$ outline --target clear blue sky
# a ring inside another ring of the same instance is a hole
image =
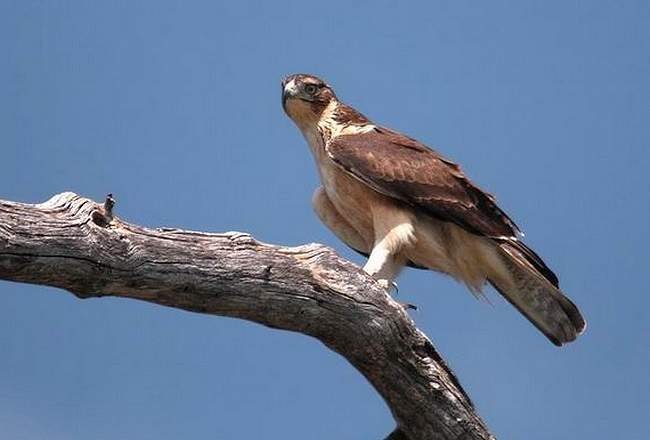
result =
[[[280,107],[280,80],[286,74],[305,71],[326,77],[341,97],[376,121],[412,135],[459,162],[475,181],[493,193],[526,232],[527,239],[559,274],[564,290],[580,305],[590,325],[578,342],[561,349],[554,347],[494,292],[488,291],[491,304],[475,300],[464,287],[437,274],[408,270],[400,279],[400,297],[421,307],[413,317],[453,366],[494,433],[502,439],[650,439],[648,285],[650,202],[650,8],[647,2],[464,2],[270,2],[45,2],[0,0],[0,198],[36,203],[67,189],[98,200],[110,191],[117,196],[117,214],[134,223],[212,231],[244,230],[264,241],[291,245],[322,241],[361,263],[317,221],[309,202],[318,179],[306,144]],[[82,301],[56,289],[0,282],[0,437],[4,439],[380,439],[394,426],[385,404],[354,369],[315,340],[237,320],[197,315],[133,301],[108,298]]]

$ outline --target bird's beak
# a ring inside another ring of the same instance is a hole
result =
[[[282,83],[282,104],[286,113],[286,103],[289,98],[297,96],[299,92],[298,88],[295,82],[295,79],[291,79],[287,78]]]

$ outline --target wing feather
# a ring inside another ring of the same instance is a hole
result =
[[[473,233],[492,238],[515,238],[519,232],[518,226],[496,204],[494,197],[478,188],[467,179],[458,165],[444,158],[418,141],[389,129],[377,127],[369,132],[336,136],[325,145],[327,154],[340,167],[378,192],[423,210],[440,219],[455,223]]]

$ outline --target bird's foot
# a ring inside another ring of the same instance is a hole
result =
[[[399,293],[399,288],[396,282],[391,280],[383,279],[378,279],[377,281],[379,285],[383,288],[390,294],[395,293],[395,294]],[[418,306],[410,303],[398,302],[398,303],[405,311],[412,310],[418,310]]]
[[[383,288],[390,294],[394,293],[397,294],[399,293],[399,289],[398,285],[395,281],[384,279],[378,279],[377,281],[379,285]]]

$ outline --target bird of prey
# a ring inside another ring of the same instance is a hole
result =
[[[457,165],[418,141],[395,131],[375,124],[358,111],[340,101],[327,83],[313,75],[293,74],[282,81],[282,102],[284,110],[302,132],[313,154],[322,184],[313,195],[314,209],[321,220],[339,238],[351,248],[369,257],[363,269],[388,288],[403,267],[408,266],[445,273],[462,282],[477,295],[487,281],[493,286],[553,343],[558,346],[576,339],[585,329],[585,321],[576,306],[559,289],[557,277],[536,253],[521,241],[521,233],[512,219],[498,207],[495,198],[472,183]]]

